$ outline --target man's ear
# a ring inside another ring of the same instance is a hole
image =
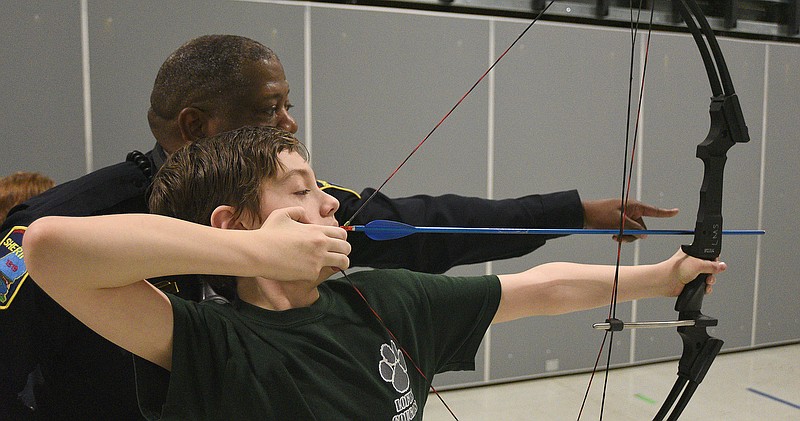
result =
[[[202,138],[206,137],[208,132],[209,116],[206,112],[194,107],[188,107],[181,110],[177,119],[178,127],[183,141],[187,144]]]
[[[238,218],[234,217],[236,209],[232,206],[226,205],[221,205],[216,207],[212,213],[210,222],[212,227],[226,229],[243,229],[242,225]]]

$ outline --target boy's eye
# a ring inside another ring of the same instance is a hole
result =
[[[295,192],[296,195],[304,196],[309,194],[312,191],[309,189],[305,189]]]

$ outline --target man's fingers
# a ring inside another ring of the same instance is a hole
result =
[[[700,273],[704,273],[709,274],[709,278],[713,278],[713,274],[719,274],[727,269],[727,264],[717,259],[712,261],[708,260],[701,260],[703,266],[700,267]]]
[[[625,221],[625,230],[631,230],[635,229],[638,230],[642,229],[646,229],[644,222],[640,220],[638,221],[626,216]],[[621,238],[617,235],[613,236],[614,241],[620,241],[624,243],[629,243],[637,240],[638,239],[642,239],[647,237],[647,235],[626,235],[623,230],[623,235]]]
[[[713,286],[717,280],[715,274],[721,273],[727,269],[727,265],[723,262],[716,261],[714,262],[710,262],[711,266],[709,267],[707,272],[709,274],[706,279],[705,294],[711,294],[713,291]]]
[[[341,269],[345,269],[349,267],[349,258],[348,256],[351,251],[352,247],[350,243],[346,241],[347,237],[347,232],[343,229],[339,227],[323,227],[325,235],[329,237],[328,246],[327,245],[328,255],[326,265]]]
[[[639,236],[631,235],[623,235],[620,240],[620,237],[617,235],[613,235],[612,239],[617,242],[630,243],[635,241],[641,238],[645,238],[648,236],[644,235]]]
[[[632,229],[641,230],[646,229],[646,226],[644,222],[641,218],[634,219],[626,215],[625,222],[625,229],[631,230]]]
[[[672,217],[680,213],[678,208],[667,209],[661,208],[641,203],[639,203],[639,215],[644,217],[648,217],[665,218]]]
[[[333,268],[336,271],[348,269],[350,264],[349,258],[348,256],[351,251],[351,245],[346,240],[340,239],[331,239],[329,242],[328,251],[326,254],[324,266]]]

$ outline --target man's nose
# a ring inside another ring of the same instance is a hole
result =
[[[297,132],[298,128],[297,124],[295,120],[291,115],[288,110],[284,110],[281,114],[281,117],[278,126],[279,128],[290,132],[294,134]]]

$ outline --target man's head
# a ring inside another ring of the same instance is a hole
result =
[[[151,93],[151,106],[148,112],[148,120],[152,131],[159,144],[169,153],[195,140],[244,126],[262,126],[277,127],[293,133],[297,131],[297,124],[289,113],[292,104],[288,101],[289,88],[282,65],[273,51],[260,43],[244,37],[231,35],[208,35],[196,38],[183,45],[170,55],[160,68]]]

